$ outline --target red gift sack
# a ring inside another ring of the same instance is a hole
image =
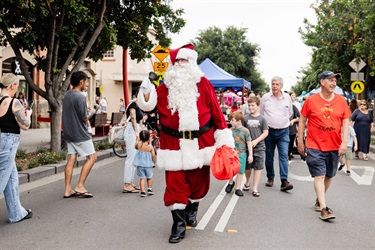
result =
[[[217,148],[212,159],[210,164],[213,176],[217,179],[220,180],[227,180],[231,178],[237,174],[239,172],[240,168],[240,163],[237,152],[233,149],[225,145],[224,145],[219,148]]]

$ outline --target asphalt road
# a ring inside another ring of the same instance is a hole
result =
[[[199,222],[197,229],[189,229],[183,242],[176,244],[168,244],[172,221],[170,211],[163,206],[164,172],[155,168],[154,175],[154,185],[155,195],[143,198],[136,194],[122,194],[123,165],[125,160],[117,158],[111,158],[97,163],[88,178],[86,188],[95,195],[92,199],[75,198],[63,199],[64,175],[60,174],[29,183],[20,186],[22,204],[27,208],[31,208],[34,214],[33,218],[14,224],[7,224],[5,200],[0,197],[0,249],[192,249],[375,249],[375,225],[374,154],[370,154],[371,161],[353,160],[353,173],[350,178],[340,171],[336,176],[327,195],[327,204],[333,209],[337,219],[330,222],[324,222],[319,219],[319,214],[313,210],[315,199],[312,180],[309,176],[305,163],[297,158],[290,163],[290,181],[295,187],[288,193],[279,191],[279,180],[275,180],[275,186],[271,188],[264,186],[266,178],[263,170],[260,188],[261,197],[251,197],[251,192],[244,192],[246,196],[239,198],[232,194],[225,194],[224,190],[226,182],[211,178],[211,188],[209,194],[201,203],[198,216]],[[74,185],[77,180],[76,174],[73,179]]]

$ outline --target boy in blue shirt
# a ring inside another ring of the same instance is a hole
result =
[[[251,139],[250,135],[249,130],[242,125],[243,119],[243,114],[239,111],[232,113],[230,118],[232,134],[234,138],[235,142],[235,150],[238,154],[240,162],[240,170],[237,176],[236,181],[237,181],[235,194],[238,196],[243,196],[243,192],[241,190],[241,185],[246,166],[246,162],[251,163],[253,160]],[[225,190],[228,193],[230,193],[235,185],[234,179],[231,178]],[[249,154],[248,158],[247,156],[246,150],[248,147]]]

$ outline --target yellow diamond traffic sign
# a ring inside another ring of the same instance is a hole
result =
[[[165,48],[160,45],[158,45],[152,52],[156,58],[160,61],[163,61],[169,54],[169,49],[167,48]]]
[[[362,93],[364,91],[365,87],[363,83],[364,82],[358,81],[354,81],[351,85],[351,89],[353,93],[358,94]]]

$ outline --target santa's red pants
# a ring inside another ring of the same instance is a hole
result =
[[[192,170],[167,171],[165,172],[166,180],[166,187],[164,196],[164,200],[165,206],[171,206],[177,203],[184,204],[188,204],[189,199],[195,200],[204,198],[208,192],[210,184],[210,166],[202,166],[204,167]]]

